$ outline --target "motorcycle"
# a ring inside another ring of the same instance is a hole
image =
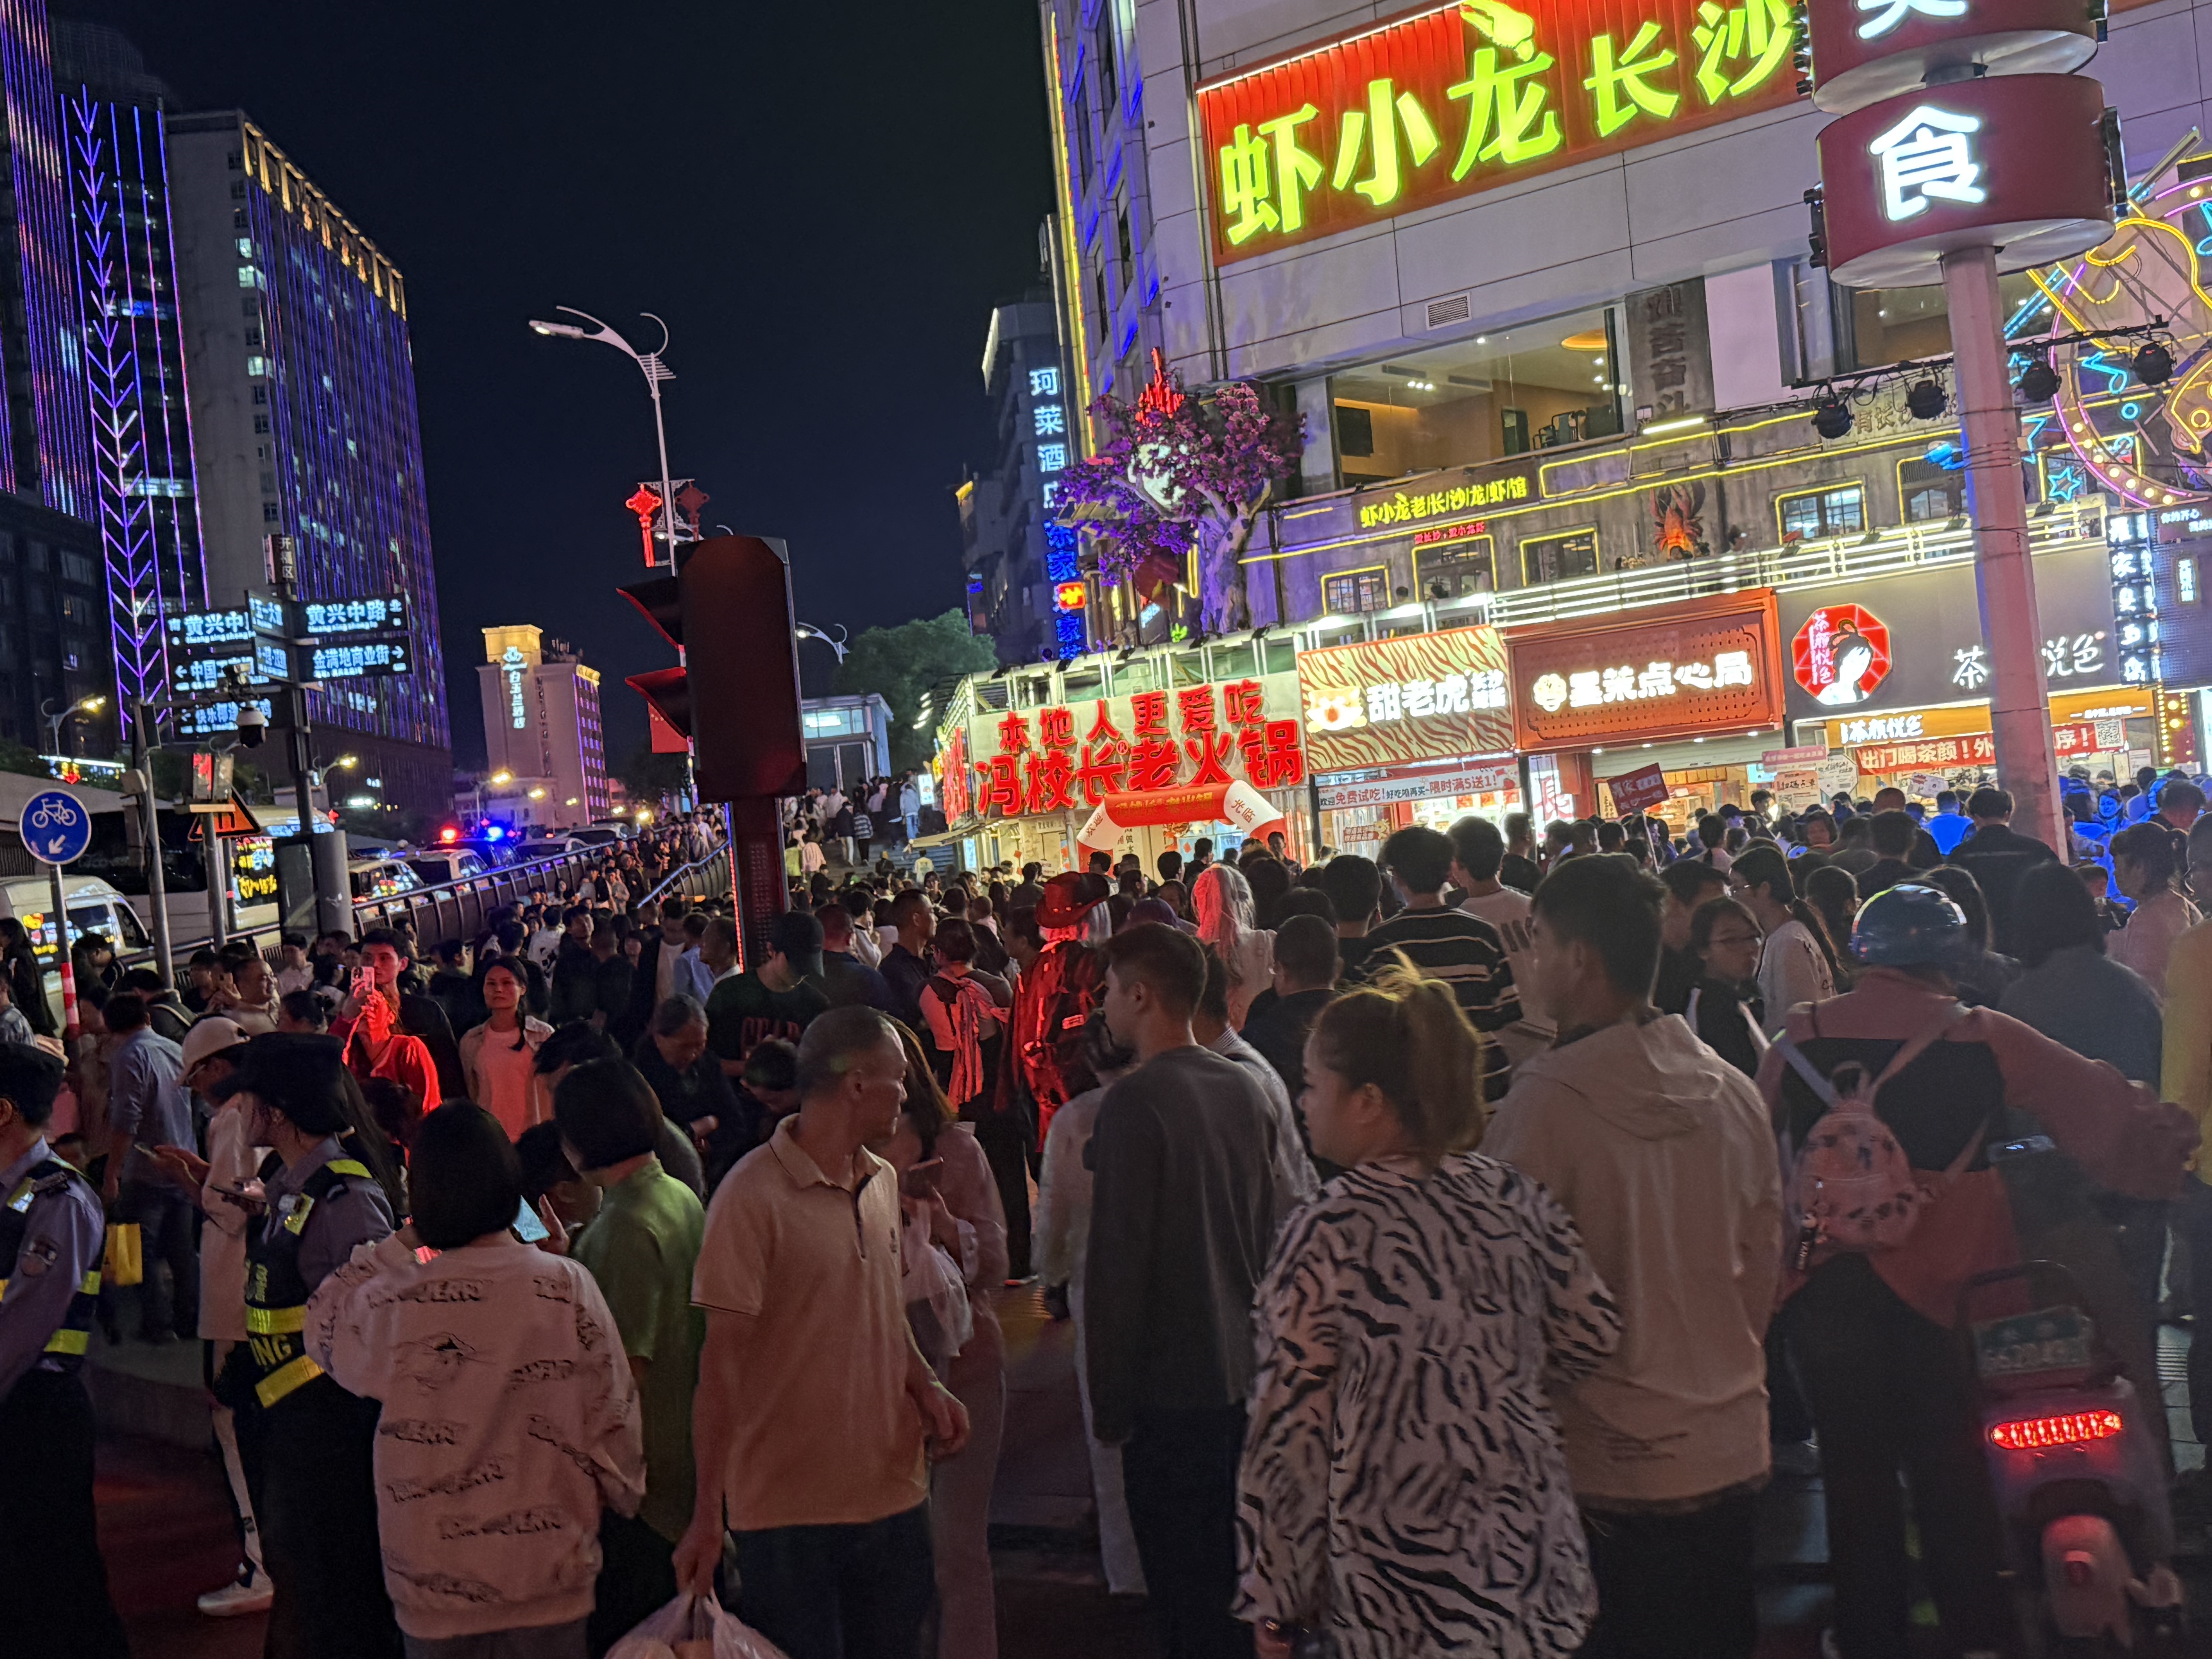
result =
[[[2079,1283],[2066,1267],[2039,1260],[1976,1276],[1960,1292],[1960,1324],[1969,1338],[1977,1382],[1980,1431],[2016,1580],[2038,1595],[2047,1651],[2065,1656],[2179,1651],[2184,1619],[2183,1589],[2170,1565],[2174,1541],[2158,1399],[2142,1399],[2086,1310]]]

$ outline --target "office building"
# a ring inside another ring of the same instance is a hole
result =
[[[538,627],[514,625],[484,629],[485,661],[478,666],[487,756],[486,780],[507,774],[507,781],[484,784],[482,799],[485,813],[515,828],[531,825],[573,828],[607,816],[611,804],[600,713],[599,672],[564,654],[557,641],[550,654]]]
[[[208,592],[201,551],[182,326],[175,283],[164,106],[174,100],[125,36],[99,25],[58,18],[52,22],[53,64],[72,204],[75,270],[82,321],[78,356],[89,429],[93,496],[87,516],[98,523],[117,690],[123,700],[159,696],[167,680],[161,616],[206,608]]]
[[[450,802],[450,744],[404,277],[375,245],[244,113],[230,111],[172,117],[167,124],[171,203],[207,592],[219,604],[268,579],[263,538],[283,532],[296,540],[301,592],[321,599],[402,592],[410,599],[412,672],[386,679],[343,682],[309,696],[311,719],[333,744],[361,755],[364,777],[386,803],[442,815]]]

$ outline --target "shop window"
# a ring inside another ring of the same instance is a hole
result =
[[[1296,671],[1297,644],[1293,639],[1287,637],[1274,637],[1262,642],[1263,672],[1269,673],[1288,673]]]
[[[1442,549],[1416,553],[1418,578],[1423,598],[1440,601],[1495,591],[1495,560],[1493,538],[1486,535],[1470,538]]]
[[[1219,680],[1250,678],[1255,672],[1256,650],[1253,644],[1248,642],[1231,646],[1217,646],[1211,649],[1209,659],[1210,678]]]
[[[1908,289],[1833,290],[1837,367],[1865,368],[1950,355],[1952,348],[1945,291],[1941,284]],[[2000,278],[2000,313],[2007,320],[2007,334],[2046,332],[2051,324],[2047,301],[2024,272]]]
[[[1331,575],[1324,579],[1324,609],[1330,615],[1352,615],[1382,610],[1390,603],[1388,571],[1381,566]]]
[[[1780,540],[1784,544],[1856,532],[1865,529],[1863,487],[1855,485],[1779,496],[1776,503]]]
[[[1062,699],[1070,703],[1095,700],[1105,696],[1103,674],[1097,665],[1071,667],[1064,673]]]
[[[1966,474],[1962,469],[1948,470],[1939,463],[1917,458],[1899,463],[1899,489],[1903,520],[1909,524],[1947,520],[1965,514]]]
[[[1597,537],[1594,530],[1522,542],[1520,550],[1524,585],[1533,586],[1599,574]]]
[[[1474,464],[1620,433],[1619,367],[1609,310],[1596,308],[1399,356],[1339,374],[1329,381],[1345,485],[1385,480],[1425,470]]]
[[[2176,586],[2179,603],[2196,605],[2200,599],[2199,575],[2197,557],[2185,555],[2176,559]]]
[[[1162,688],[1154,658],[1147,656],[1132,661],[1118,664],[1113,671],[1112,695],[1125,696]]]

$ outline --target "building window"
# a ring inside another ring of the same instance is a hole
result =
[[[1483,534],[1433,550],[1417,550],[1415,555],[1418,581],[1422,595],[1430,600],[1444,600],[1495,591],[1495,558],[1493,538]]]
[[[258,434],[267,434],[270,430],[269,416],[264,414],[257,414],[253,418],[253,432]]]
[[[252,402],[258,405],[265,405],[267,402],[267,387],[265,384],[256,384],[252,388]]]
[[[1838,368],[1871,368],[1950,355],[1952,347],[1945,290],[1939,285],[1907,289],[1831,290],[1837,337],[1836,359]],[[2027,272],[2000,278],[2000,314],[2006,319],[2008,334],[2025,329],[2041,334],[2051,326],[2048,303]]]
[[[1521,543],[1520,551],[1524,584],[1532,586],[1599,574],[1597,539],[1595,530],[1553,537],[1535,538]]]
[[[1903,520],[1909,523],[1945,520],[1965,514],[1965,471],[1949,470],[1925,459],[1911,459],[1899,463],[1899,489]]]
[[[1329,575],[1324,579],[1324,609],[1330,615],[1359,614],[1382,610],[1389,603],[1389,586],[1387,568],[1380,566]]]
[[[1776,501],[1780,541],[1785,544],[1860,532],[1865,528],[1863,487],[1856,485],[1784,495]]]
[[[1402,355],[1336,374],[1328,383],[1340,438],[1349,420],[1366,422],[1367,440],[1363,451],[1340,442],[1341,484],[1379,482],[1418,471],[1480,463],[1521,453],[1620,434],[1620,374],[1608,309],[1596,308]]]
[[[264,522],[272,524],[279,522],[280,511],[279,504],[274,501],[264,501],[262,509]]]

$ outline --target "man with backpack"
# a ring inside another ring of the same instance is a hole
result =
[[[1839,1659],[1882,1659],[1910,1650],[1907,1534],[1899,1475],[1911,1486],[1923,1567],[1949,1644],[1958,1651],[2014,1651],[2017,1636],[2001,1576],[2003,1538],[1979,1437],[1972,1386],[1954,1331],[1960,1291],[1973,1276],[2021,1261],[2023,1217],[1988,1153],[1992,1146],[2039,1132],[2103,1189],[2146,1200],[2173,1197],[2197,1132],[2184,1111],[2002,1013],[1960,1006],[1949,968],[1977,955],[1963,912],[1942,891],[1908,883],[1876,895],[1859,914],[1850,945],[1860,970],[1849,994],[1793,1011],[1759,1077],[1790,1164],[1784,1283],[1790,1341],[1820,1438]]]

